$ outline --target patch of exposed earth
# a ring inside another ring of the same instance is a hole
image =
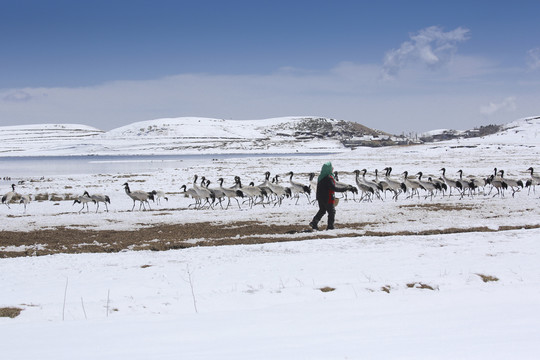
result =
[[[25,232],[4,231],[0,232],[0,258],[49,255],[63,253],[103,253],[144,250],[161,251],[199,246],[235,245],[244,244],[259,244],[272,242],[297,241],[337,237],[350,237],[411,236],[445,234],[472,232],[486,232],[540,228],[540,224],[509,226],[501,226],[497,229],[485,227],[457,228],[445,228],[417,231],[381,231],[365,230],[371,223],[340,223],[340,229],[332,231],[313,231],[301,225],[270,225],[254,221],[231,222],[226,225],[207,222],[183,224],[166,224],[127,231],[115,230],[98,230],[76,229],[63,227]]]

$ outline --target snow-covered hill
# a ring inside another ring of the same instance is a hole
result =
[[[0,156],[13,156],[48,155],[39,153],[42,151],[48,152],[53,154],[60,149],[71,148],[80,151],[90,142],[92,142],[103,134],[103,131],[89,126],[76,124],[40,124],[38,125],[32,125],[10,126],[0,127],[0,137],[2,140],[0,146]]]
[[[420,139],[425,142],[431,142],[449,140],[456,140],[469,142],[486,144],[490,143],[495,144],[536,144],[540,143],[540,116],[536,116],[519,119],[503,125],[490,125],[468,130],[439,129],[426,132],[420,135]]]
[[[502,126],[501,129],[498,133],[483,138],[483,142],[521,144],[538,144],[540,141],[540,116],[536,116],[517,120]]]
[[[333,119],[313,117],[288,117],[248,121],[215,119],[190,117],[160,119],[138,122],[106,132],[83,125],[40,125],[0,127],[0,136],[4,139],[0,146],[0,156],[90,155],[178,154],[223,153],[245,153],[334,152],[346,149],[347,142],[361,139],[365,141],[391,139],[390,135],[363,126],[359,124]]]
[[[410,139],[400,138],[369,128],[357,123],[320,117],[304,116],[306,117],[287,117],[258,120],[228,120],[193,117],[167,118],[137,122],[105,132],[85,125],[57,124],[31,125],[0,127],[0,156],[56,156],[79,155],[172,155],[236,153],[313,153],[338,152],[359,146],[376,146],[409,143]],[[441,129],[422,134],[421,139],[428,141],[450,140],[456,142],[511,144],[518,143],[524,144],[540,142],[540,117],[536,116],[517,120],[501,126],[495,125],[465,131]],[[484,132],[493,134],[483,136]]]

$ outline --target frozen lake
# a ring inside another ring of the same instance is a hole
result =
[[[147,155],[125,156],[45,156],[19,157],[0,157],[0,178],[9,177],[13,179],[28,177],[38,178],[46,176],[77,174],[107,174],[130,173],[146,173],[164,169],[180,168],[207,161],[239,158],[269,158],[300,157],[324,155],[329,153],[294,153],[290,154],[212,154],[190,155]]]

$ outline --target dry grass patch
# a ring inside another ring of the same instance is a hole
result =
[[[0,308],[0,317],[5,317],[14,318],[20,315],[20,314],[23,309],[15,307],[3,307],[5,308]]]
[[[477,274],[479,273],[475,274],[481,278],[483,282],[487,283],[488,282],[495,282],[500,280],[497,277],[489,275],[481,274]]]
[[[329,286],[325,287],[318,289],[322,292],[331,292],[336,290],[335,288],[329,287],[327,287]]]
[[[381,291],[383,291],[387,293],[390,293],[391,288],[390,285],[386,285],[382,287],[381,286]]]
[[[453,204],[433,203],[419,204],[400,205],[399,208],[419,209],[431,211],[456,211],[471,210],[475,209],[475,206],[467,204]]]
[[[427,284],[415,282],[416,283],[409,283],[405,285],[409,288],[426,289],[431,290],[435,290],[437,289]]]
[[[35,201],[46,201],[50,198],[49,197],[48,193],[39,193],[35,195],[34,198]]]
[[[52,194],[50,198],[50,201],[56,202],[61,201],[65,200],[63,199],[65,198],[56,194]]]

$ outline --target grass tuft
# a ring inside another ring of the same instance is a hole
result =
[[[5,308],[0,308],[0,317],[5,317],[14,318],[20,315],[20,314],[23,309],[15,307],[3,307]]]
[[[319,290],[323,292],[331,292],[337,289],[330,287],[327,286],[327,287],[320,288]]]
[[[478,275],[485,283],[490,282],[495,282],[500,280],[497,277],[489,275],[481,274],[477,274],[479,273],[475,274]]]
[[[415,288],[422,289],[435,290],[435,288],[427,284],[421,283],[409,283],[407,284],[406,284],[408,288]]]

